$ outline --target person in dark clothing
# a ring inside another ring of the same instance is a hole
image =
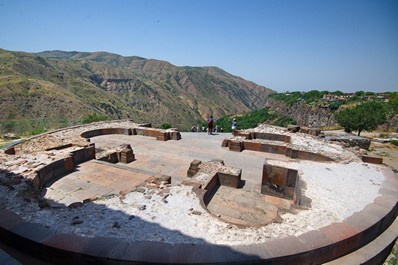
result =
[[[210,116],[210,118],[208,118],[208,134],[212,134],[213,130],[214,120],[213,121],[213,116]]]

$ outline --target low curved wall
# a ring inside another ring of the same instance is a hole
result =
[[[114,134],[133,135],[140,135],[145,136],[154,137],[158,140],[162,141],[173,140],[180,140],[181,136],[180,132],[176,131],[167,132],[163,130],[154,128],[146,127],[139,127],[135,128],[128,128],[130,129],[122,128],[107,128],[99,129],[83,132],[80,136],[84,138],[89,138],[102,135]],[[150,124],[147,125],[150,126]]]
[[[79,164],[95,158],[95,147],[93,143],[91,145],[71,152],[70,155],[52,162],[35,171],[35,176],[32,181],[32,184],[34,188],[39,190],[43,188],[47,183],[58,178],[63,175],[64,175],[73,171],[75,167]]]
[[[230,247],[220,245],[204,244],[172,244],[161,242],[153,242],[143,241],[132,243],[113,238],[96,237],[91,238],[56,232],[40,224],[25,222],[15,213],[5,210],[0,210],[0,236],[5,243],[38,258],[59,264],[125,264],[154,263],[171,264],[175,263],[186,264],[209,264],[226,263],[247,264],[320,264],[337,258],[353,251],[369,243],[389,227],[397,216],[397,197],[398,189],[397,180],[392,172],[385,172],[386,179],[382,185],[379,196],[373,203],[339,223],[334,223],[328,226],[297,236],[292,236],[263,243],[245,246],[241,245]]]

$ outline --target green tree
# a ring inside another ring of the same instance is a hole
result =
[[[398,93],[389,93],[389,94],[391,98],[390,100],[387,104],[387,126],[386,130],[389,131],[391,126],[397,122],[398,106]]]
[[[364,103],[355,107],[347,109],[341,111],[336,115],[337,121],[345,130],[347,132],[358,131],[358,137],[362,131],[371,131],[376,129],[378,125],[380,125],[386,122],[386,110],[384,106],[380,102],[370,101],[371,102]]]

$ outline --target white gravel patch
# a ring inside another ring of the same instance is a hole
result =
[[[46,226],[59,232],[70,233],[91,237],[98,236],[115,237],[134,242],[145,240],[172,243],[192,243],[201,244],[207,242],[215,244],[235,245],[259,243],[292,235],[297,235],[326,226],[334,222],[340,222],[354,213],[361,210],[378,196],[378,191],[384,179],[383,175],[377,166],[360,163],[341,164],[309,162],[293,163],[286,164],[279,161],[267,161],[271,164],[285,166],[299,170],[300,177],[305,181],[306,185],[305,195],[312,200],[310,209],[300,211],[296,214],[286,213],[282,215],[283,223],[274,223],[258,228],[240,228],[223,222],[211,215],[202,208],[196,195],[189,186],[174,186],[169,188],[169,192],[163,193],[159,190],[148,189],[145,193],[135,191],[127,194],[123,197],[115,196],[90,203],[78,208],[68,209],[64,208],[39,210],[33,203],[29,203],[14,196],[6,199],[14,202],[8,208],[22,215],[28,221],[41,223]],[[1,195],[3,202],[5,192],[1,191]],[[70,225],[78,220],[78,224]]]

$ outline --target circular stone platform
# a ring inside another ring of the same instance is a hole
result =
[[[134,264],[142,262],[177,263],[253,263],[292,264],[316,264],[326,262],[350,253],[374,240],[387,229],[396,217],[398,183],[394,172],[386,166],[362,162],[358,156],[338,145],[327,143],[308,135],[287,133],[276,128],[264,126],[248,132],[258,132],[290,136],[290,142],[282,145],[298,150],[317,153],[330,157],[334,162],[319,162],[296,159],[280,154],[253,151],[233,152],[220,145],[225,138],[235,138],[228,134],[181,133],[182,140],[159,141],[155,138],[131,133],[101,135],[90,137],[90,143],[79,136],[84,132],[106,128],[139,128],[137,124],[124,121],[94,124],[46,134],[16,146],[14,155],[1,154],[0,191],[0,236],[5,243],[50,262],[68,264],[84,264],[91,262]],[[222,186],[211,196],[210,204],[206,203],[206,191],[195,185],[183,185],[193,180],[187,177],[187,170],[194,159],[203,161],[222,160],[228,166],[242,169],[242,180],[238,189]],[[35,172],[50,164],[61,160],[64,168],[68,166],[68,155],[90,144],[94,142],[97,156],[103,157],[115,151],[123,144],[131,144],[136,160],[126,164],[112,164],[94,159],[88,159],[75,165],[68,174],[60,174],[37,191],[31,187],[35,185]],[[298,171],[303,195],[307,200],[300,205],[288,204],[280,198],[261,194],[264,162],[271,166],[290,168]],[[254,220],[251,227],[247,221],[243,227],[236,223],[253,210],[259,199],[265,201],[264,217],[269,209],[276,207],[279,217],[272,223],[261,226],[261,220]],[[171,176],[171,184],[167,180],[164,175]]]

